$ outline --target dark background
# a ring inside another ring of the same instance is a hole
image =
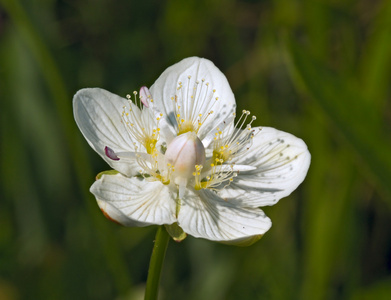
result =
[[[162,277],[160,299],[391,299],[391,134],[390,84],[391,80],[391,1],[356,0],[193,1],[57,0],[0,0],[0,299],[138,299],[142,297],[156,227],[141,228],[124,228],[105,220],[88,190],[98,172],[110,169],[88,145],[77,128],[72,115],[72,96],[79,88],[100,87],[123,96],[144,85],[150,86],[165,68],[186,57],[194,55],[209,58],[226,74],[237,99],[239,109],[248,109],[259,118],[252,125],[271,126],[305,139],[312,155],[312,163],[306,180],[294,193],[274,206],[264,208],[274,223],[272,229],[256,244],[247,248],[228,246],[189,237],[179,244],[170,241]]]

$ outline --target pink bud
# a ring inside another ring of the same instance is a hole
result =
[[[151,94],[149,90],[146,86],[142,86],[140,89],[140,91],[139,95],[140,99],[144,106],[148,108],[149,106],[148,101],[148,97],[151,101]]]

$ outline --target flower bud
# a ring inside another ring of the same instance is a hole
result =
[[[173,175],[177,177],[187,178],[185,179],[191,178],[194,171],[196,165],[203,165],[205,162],[205,148],[200,140],[194,132],[188,132],[183,134],[182,134],[173,139],[171,143],[169,144],[165,153],[166,160],[174,166],[174,171]]]

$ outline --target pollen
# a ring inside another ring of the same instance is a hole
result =
[[[149,136],[147,136],[144,141],[144,145],[148,154],[154,153],[153,152],[156,147],[157,139],[152,138]],[[152,134],[152,136],[156,136],[156,134]]]

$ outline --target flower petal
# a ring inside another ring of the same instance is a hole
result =
[[[257,168],[255,170],[240,172],[231,184],[223,190],[219,191],[219,196],[230,201],[236,201],[239,205],[247,207],[257,207],[275,204],[280,199],[287,196],[296,189],[306,176],[310,163],[311,156],[305,143],[300,139],[290,134],[277,130],[273,128],[263,127],[261,131],[254,137],[252,146],[241,156],[232,162],[239,164],[249,165]]]
[[[195,87],[202,89],[201,85],[210,84],[206,87],[203,87],[205,91],[208,90],[207,96],[202,92],[203,97],[198,97],[194,105],[202,105],[195,111],[197,117],[199,113],[208,113],[207,107],[212,104],[211,101],[215,102],[212,109],[213,113],[202,125],[198,134],[201,140],[234,112],[235,100],[233,93],[224,74],[209,60],[197,57],[191,57],[183,60],[165,70],[152,86],[150,90],[154,100],[154,105],[165,115],[174,133],[177,126],[175,106],[172,99],[176,95],[179,82],[183,84],[182,90],[185,99],[185,103],[181,105],[187,109],[192,106],[190,97]],[[201,104],[199,98],[208,99]],[[199,86],[195,83],[199,80]],[[216,90],[214,94],[212,90]]]
[[[182,201],[178,217],[178,224],[185,232],[193,236],[221,242],[239,243],[250,238],[263,235],[271,226],[271,221],[259,208],[247,208],[239,207],[234,203],[222,199],[214,192],[207,190],[203,190],[199,192],[188,190],[186,195]]]
[[[109,218],[126,226],[145,226],[153,224],[171,224],[176,222],[175,213],[176,206],[175,201],[172,197],[169,188],[158,181],[150,182],[143,179],[135,177],[129,178],[117,173],[116,175],[104,175],[92,185],[90,191],[97,199],[100,207]]]
[[[91,147],[113,168],[124,174],[131,176],[136,174],[138,170],[136,161],[132,162],[126,161],[126,163],[120,160],[113,160],[110,156],[106,154],[106,147],[115,152],[128,152],[134,150],[134,146],[124,125],[121,118],[123,107],[127,102],[127,100],[105,90],[97,88],[89,88],[78,91],[73,98],[74,117],[79,128]]]

